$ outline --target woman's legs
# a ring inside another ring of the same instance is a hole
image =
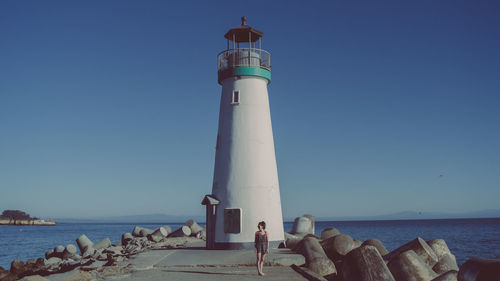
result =
[[[261,275],[261,262],[260,264],[261,256],[262,255],[261,252],[258,251],[257,254],[257,262],[256,262],[257,264],[258,274]]]
[[[263,273],[263,269],[264,259],[266,255],[265,251],[264,253],[261,254],[260,263],[260,271],[261,275],[266,275]]]

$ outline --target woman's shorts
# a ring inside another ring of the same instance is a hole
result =
[[[256,247],[257,252],[260,253],[264,253],[264,255],[267,251],[267,245],[263,244],[257,244]]]

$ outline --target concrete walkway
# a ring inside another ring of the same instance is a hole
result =
[[[264,268],[265,276],[258,276],[256,266],[255,254],[253,250],[207,250],[202,247],[189,247],[187,248],[152,250],[141,253],[114,266],[104,266],[91,273],[93,279],[105,281],[127,280],[142,280],[149,281],[172,280],[188,281],[199,280],[235,280],[239,281],[250,280],[281,280],[286,281],[307,280],[291,268],[292,264],[301,265],[305,263],[304,257],[287,249],[271,249],[265,260],[266,264]],[[90,274],[75,270],[70,272],[48,276],[47,279],[52,281],[73,280],[84,281],[91,280],[81,278]]]

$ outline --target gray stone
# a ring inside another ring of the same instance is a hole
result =
[[[321,238],[322,240],[326,240],[327,239],[335,236],[341,234],[339,230],[338,232],[338,229],[330,227],[326,228],[321,232]]]
[[[451,270],[453,270],[458,271],[459,269],[456,260],[455,256],[450,253],[443,255],[437,263],[432,268],[436,273],[441,274],[445,273]]]
[[[184,225],[175,231],[169,234],[168,237],[184,237],[189,236],[191,235],[191,231],[190,227]]]
[[[166,237],[159,235],[155,235],[151,234],[149,235],[148,236],[148,240],[152,242],[157,243],[163,240]]]
[[[131,241],[133,240],[133,237],[131,233],[123,233],[121,239],[122,245],[126,245]]]
[[[140,231],[140,236],[142,237],[146,237],[154,232],[154,230],[146,228],[142,228]]]
[[[19,280],[22,281],[49,281],[49,280],[39,275],[29,275],[31,276],[26,276]]]
[[[86,258],[94,255],[96,251],[93,247],[92,245],[85,247],[82,253],[82,257]]]
[[[167,237],[169,233],[164,227],[160,227],[156,229],[151,235],[156,236]]]
[[[122,254],[123,248],[120,246],[111,246],[113,247],[109,247],[103,250],[103,253],[110,253],[114,255],[118,255]]]
[[[62,258],[64,250],[65,250],[65,247],[61,245],[60,245],[54,248],[54,256],[61,258]]]
[[[19,260],[15,260],[11,262],[10,273],[20,276],[24,273],[26,269],[25,270],[25,265],[23,261]]]
[[[311,232],[309,233],[314,234],[315,234],[315,217],[313,215],[309,214],[304,214],[303,217],[306,217],[310,219],[311,223]]]
[[[204,229],[193,220],[191,219],[187,221],[186,221],[185,225],[189,227],[191,229],[191,233],[193,236],[197,234],[199,232],[203,230]]]
[[[62,256],[63,259],[67,259],[76,255],[77,251],[77,250],[76,246],[72,245],[73,244],[68,244],[64,250]]]
[[[379,252],[381,256],[383,256],[387,254],[388,252],[387,250],[381,241],[377,239],[369,239],[365,241],[364,241],[362,245],[362,246],[371,245],[369,246],[374,246]]]
[[[312,221],[308,218],[303,216],[301,217],[297,217],[294,222],[292,229],[291,234],[309,234],[307,233],[313,234],[312,229]]]
[[[104,238],[98,242],[94,243],[93,248],[96,250],[103,249],[111,246],[111,242],[109,238]]]
[[[432,268],[438,261],[437,256],[429,245],[422,239],[419,237],[415,239],[400,247],[385,255],[384,258],[385,260],[390,261],[395,257],[396,257],[403,252],[410,250],[413,250],[416,254],[420,256],[423,261]]]
[[[167,230],[167,231],[169,234],[172,233],[172,230],[170,226],[167,225],[163,225],[165,226],[161,226],[166,230]]]
[[[448,254],[452,254],[447,245],[444,239],[435,239],[434,240],[426,241],[430,248],[431,247],[438,258],[439,261],[443,256],[444,256]]]
[[[359,240],[355,239],[353,239],[355,246],[355,248],[357,248],[361,246],[363,242]]]
[[[78,238],[77,237],[76,242],[79,248],[81,254],[83,254],[85,252],[85,248],[92,247],[93,243],[85,234],[83,234]]]
[[[293,249],[295,249],[298,244],[302,239],[302,236],[295,235],[285,232],[284,235],[285,240],[285,244],[286,248]]]
[[[342,258],[357,246],[354,241],[349,235],[345,234],[340,234],[322,241],[321,244],[326,254],[330,259],[334,261],[344,259]]]
[[[458,271],[454,270],[449,270],[451,271],[446,272],[431,280],[432,281],[457,281],[457,279]]]
[[[338,273],[335,266],[333,263],[326,255],[318,240],[312,237],[308,237],[303,239],[303,243],[301,248],[301,252],[304,256],[306,260],[306,264],[308,268],[314,272],[323,276],[330,275],[334,275]]]
[[[369,245],[365,245],[352,250],[345,257],[342,267],[342,275],[345,281],[370,281],[374,280],[381,281],[395,281],[395,280],[376,247]]]
[[[458,275],[458,281],[500,281],[500,260],[489,259],[475,258],[471,258],[464,263],[460,268]]]
[[[428,281],[434,279],[437,275],[423,260],[423,259],[412,250],[408,250],[400,254],[392,259],[387,265],[396,281]]]
[[[54,249],[52,249],[48,250],[45,254],[45,258],[48,259],[49,259],[49,258],[54,256]]]
[[[136,237],[142,237],[140,233],[140,231],[144,228],[137,226],[135,226],[132,232],[132,235]]]
[[[58,264],[62,262],[62,259],[57,257],[52,257],[48,259],[45,262],[46,265],[51,265]]]

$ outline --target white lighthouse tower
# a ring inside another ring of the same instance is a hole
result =
[[[258,222],[266,221],[270,247],[277,247],[284,239],[283,224],[278,177],[267,87],[271,80],[270,54],[261,49],[263,33],[246,25],[246,18],[242,16],[242,24],[229,30],[224,36],[227,40],[227,49],[218,54],[218,82],[222,85],[212,194],[205,196],[202,203],[207,208],[207,248],[216,249],[244,249],[253,248],[254,237]]]

